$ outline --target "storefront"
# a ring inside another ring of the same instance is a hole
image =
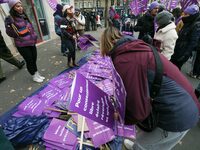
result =
[[[31,21],[38,36],[38,42],[45,41],[43,40],[48,40],[50,38],[49,35],[48,27],[45,14],[44,11],[43,6],[41,2],[41,0],[22,0],[23,4],[23,5],[28,16]]]

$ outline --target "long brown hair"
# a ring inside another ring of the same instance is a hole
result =
[[[109,51],[111,51],[116,41],[120,39],[122,36],[121,32],[116,28],[111,26],[107,28],[106,28],[103,33],[102,32],[100,46],[101,54],[104,56],[109,54]]]

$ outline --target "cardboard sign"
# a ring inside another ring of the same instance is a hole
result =
[[[104,92],[91,82],[88,80],[82,75],[78,73],[77,73],[73,82],[72,87],[71,95],[70,110],[78,113],[88,118],[97,122],[110,128],[114,128],[114,118],[113,116],[114,112],[114,108],[110,100],[110,96]]]
[[[96,148],[108,142],[112,141],[115,137],[114,131],[111,129],[91,120],[87,118],[86,117],[86,121],[88,125],[89,131],[89,136],[92,140],[93,143]]]
[[[65,127],[66,122],[55,118],[53,118],[50,124],[43,137],[44,140],[47,141],[55,143],[54,145],[60,144],[64,146],[64,147],[67,146],[71,146],[75,145],[76,141],[77,141],[77,137],[67,129]]]

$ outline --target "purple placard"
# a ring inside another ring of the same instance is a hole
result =
[[[90,138],[91,138],[93,143],[96,148],[108,142],[113,140],[115,137],[115,135],[112,129],[109,128],[104,126],[105,125],[102,125],[87,118],[86,117],[86,121],[89,129],[89,133],[88,133]]]
[[[23,101],[18,107],[18,113],[21,114],[26,115],[24,114],[28,115],[26,114],[31,115],[37,115],[37,116],[41,115],[44,110],[46,106],[45,104],[45,100],[39,98],[38,95],[34,95],[34,96],[26,98],[27,99]]]
[[[124,120],[125,115],[126,99],[126,94],[127,96],[126,92],[123,82],[121,78],[115,69],[113,65],[113,79],[115,86],[115,93],[114,97],[115,97],[118,103],[118,110],[122,118],[120,119]]]
[[[66,87],[70,87],[72,83],[72,79],[70,77],[69,79],[69,74],[62,74],[50,80],[50,82],[51,84],[56,86],[61,89],[65,88]]]
[[[133,0],[129,5],[130,8],[132,12],[136,15],[137,15],[143,12],[147,9],[148,0]]]
[[[136,130],[134,125],[131,126],[130,124],[130,126],[126,125],[118,125],[118,128],[117,135],[120,136],[127,138],[135,139],[136,137]]]
[[[187,7],[193,4],[198,4],[197,0],[180,0],[180,4],[182,8],[182,10],[186,9]]]
[[[60,101],[58,100],[62,99],[63,95],[62,91],[56,87],[50,84],[48,84],[45,88],[38,93],[38,96],[39,98],[44,100],[45,105],[49,106],[53,104],[55,101]]]
[[[113,119],[114,109],[112,104],[110,101],[110,96],[104,92],[87,79],[82,75],[78,73],[77,73],[75,78],[73,82],[72,88],[72,92],[70,106],[70,110],[78,113],[88,118],[106,126],[110,128],[113,128],[114,126],[114,117]]]
[[[97,41],[97,39],[95,39],[92,35],[88,34],[85,34],[81,37],[85,37],[85,38],[90,40],[91,41]]]
[[[76,143],[77,139],[75,135],[73,134],[67,129],[65,127],[66,122],[55,118],[54,117],[50,124],[43,137],[44,140],[47,141],[51,141],[57,143],[59,143],[65,145],[69,145],[73,146]]]

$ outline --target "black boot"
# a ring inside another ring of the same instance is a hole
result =
[[[17,67],[20,69],[22,69],[25,64],[25,63],[24,59],[23,61],[21,61],[19,66]]]
[[[195,90],[195,94],[198,99],[200,97],[200,93],[196,88]]]
[[[7,77],[4,77],[0,78],[0,83],[4,81],[6,78]]]

